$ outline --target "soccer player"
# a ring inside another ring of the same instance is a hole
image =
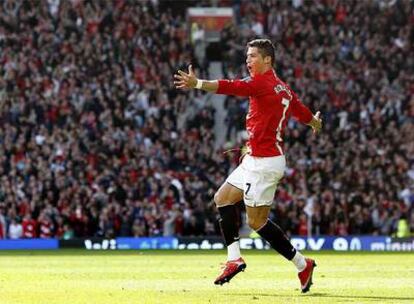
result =
[[[180,70],[174,76],[174,83],[177,89],[200,89],[211,93],[250,97],[249,109],[246,120],[246,127],[248,134],[247,153],[238,167],[231,173],[215,195],[214,199],[220,215],[220,225],[225,242],[227,246],[228,256],[227,262],[222,272],[215,280],[215,284],[223,284],[230,281],[235,275],[246,268],[246,264],[240,254],[239,239],[239,231],[236,219],[236,203],[243,200],[246,206],[248,224],[280,254],[296,266],[301,285],[302,293],[309,291],[312,281],[313,270],[316,265],[314,260],[305,257],[293,247],[285,234],[278,225],[269,219],[270,210],[278,182],[282,179],[286,167],[286,163],[283,147],[283,133],[290,115],[295,117],[298,121],[311,127],[314,133],[319,132],[322,126],[322,122],[319,111],[314,115],[299,99],[295,93],[277,76],[273,68],[275,61],[275,47],[269,39],[257,39],[250,41],[247,45],[246,63],[250,77],[240,80],[202,80],[197,78],[190,64],[188,73]]]

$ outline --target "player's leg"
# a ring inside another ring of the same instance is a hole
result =
[[[246,205],[246,209],[248,221],[249,226],[254,230],[264,239],[271,245],[271,247],[288,260],[292,260],[299,271],[303,270],[306,265],[305,260],[301,254],[294,248],[285,234],[279,226],[275,223],[269,219],[270,206],[263,206],[251,207]],[[294,259],[295,255],[298,257]]]
[[[214,200],[218,210],[219,214],[219,222],[222,233],[228,252],[228,261],[235,260],[240,258],[239,237],[239,214],[237,208],[235,204],[243,200],[243,191],[227,182],[225,182],[219,189],[215,195]]]
[[[245,161],[246,173],[243,179],[248,186],[244,194],[244,198],[249,226],[253,229],[272,246],[273,250],[274,249],[288,260],[292,261],[298,270],[303,292],[308,291],[312,280],[312,276],[314,265],[314,261],[309,259],[305,259],[301,253],[294,248],[285,234],[278,225],[269,219],[270,207],[272,205],[275,191],[278,183],[282,179],[285,166],[285,161],[284,157],[259,158],[249,157]]]
[[[228,254],[227,258],[227,262],[222,272],[216,279],[214,283],[222,285],[223,284],[230,281],[236,274],[245,269],[246,265],[243,259],[241,258],[239,242],[239,216],[237,208],[235,204],[243,199],[243,190],[240,189],[243,187],[242,178],[242,168],[239,166],[228,178],[224,184],[220,188],[214,196],[214,200],[218,209],[219,215],[219,222],[222,233],[227,249]]]
[[[271,247],[288,260],[292,261],[298,270],[298,274],[301,284],[302,292],[307,292],[312,284],[312,280],[313,270],[316,265],[312,259],[307,259],[297,250],[293,247],[288,238],[279,226],[268,218],[270,211],[270,206],[264,206],[250,207],[246,205],[246,209],[249,226],[253,229],[264,239],[271,245]]]

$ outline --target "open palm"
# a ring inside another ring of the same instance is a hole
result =
[[[177,74],[174,75],[175,81],[174,79],[174,84],[177,89],[190,89],[195,88],[195,87],[197,83],[197,79],[194,72],[192,65],[189,65],[188,70],[188,74],[181,70],[178,70]]]

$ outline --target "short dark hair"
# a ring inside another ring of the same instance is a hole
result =
[[[269,56],[271,57],[271,63],[273,67],[275,60],[275,47],[273,43],[268,39],[255,39],[247,43],[247,47],[254,47],[258,48],[259,53],[264,57]]]

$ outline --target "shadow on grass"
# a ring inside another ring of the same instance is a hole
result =
[[[318,297],[322,298],[345,299],[353,300],[362,299],[382,301],[414,301],[414,297],[397,297],[389,296],[391,297],[381,296],[365,296],[349,295],[351,296],[343,295],[339,295],[324,293],[311,293],[306,295],[298,294],[298,296],[310,298],[318,298]],[[257,293],[253,294],[249,293],[229,293],[226,295],[243,296],[269,297],[282,298],[291,298],[295,296],[292,296],[266,293]]]

